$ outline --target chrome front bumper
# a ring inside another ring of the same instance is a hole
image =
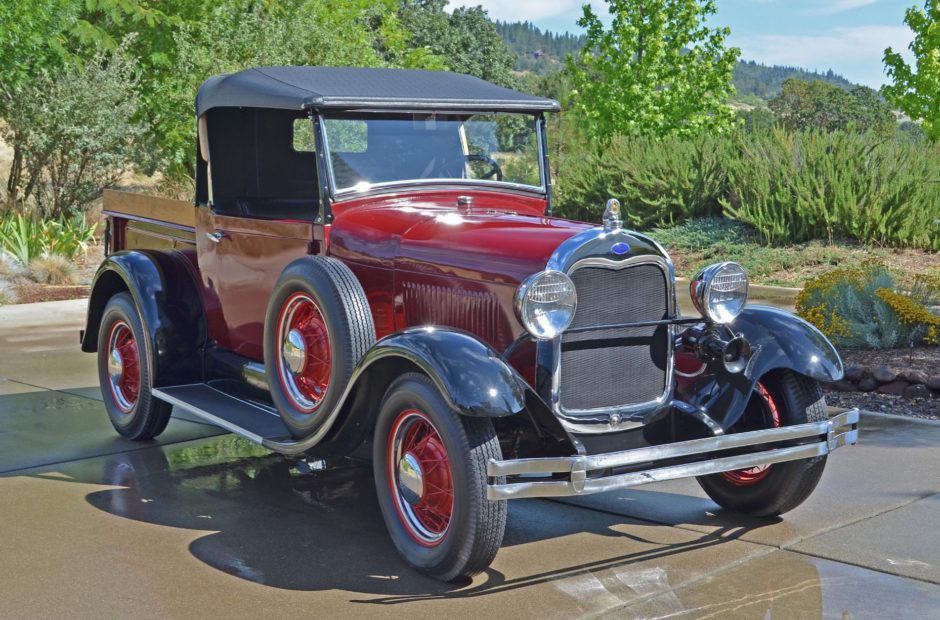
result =
[[[507,477],[506,483],[488,485],[487,495],[490,500],[587,495],[660,481],[711,474],[825,455],[840,447],[857,443],[859,409],[851,409],[834,415],[829,420],[786,427],[727,435],[597,455],[489,461],[486,471],[490,477]],[[640,465],[648,465],[641,470],[611,475],[590,477],[592,473],[610,469]],[[720,455],[715,454],[744,448],[757,449],[743,454]],[[797,445],[774,447],[768,445],[797,441]]]

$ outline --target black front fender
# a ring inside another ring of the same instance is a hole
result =
[[[393,334],[377,342],[362,361],[361,366],[365,368],[381,359],[392,357],[405,359],[421,369],[435,384],[441,393],[457,411],[464,415],[478,417],[503,417],[521,412],[526,406],[527,383],[498,353],[468,333],[450,329],[432,328],[415,328]]]
[[[133,251],[122,251],[107,257],[99,268],[93,282],[89,302],[87,320],[81,344],[84,352],[95,352],[104,308],[111,297],[120,292],[129,292],[137,308],[154,355],[154,385],[157,387],[201,380],[201,363],[197,352],[204,346],[206,338],[205,317],[193,270],[186,257],[181,252]]]
[[[517,429],[536,444],[535,456],[551,456],[576,453],[576,449],[556,418],[522,377],[494,350],[468,333],[451,328],[410,328],[388,336],[375,343],[356,368],[342,400],[321,433],[316,433],[289,446],[268,446],[285,453],[298,454],[312,451],[322,458],[349,453],[370,436],[383,396],[396,377],[408,372],[420,372],[428,376],[449,405],[463,416],[493,418],[498,432]]]
[[[780,369],[788,369],[821,382],[837,381],[843,377],[843,364],[835,348],[819,330],[794,314],[772,307],[755,305],[746,307],[730,327],[736,333],[743,335],[752,347],[752,355],[743,373],[729,373],[720,362],[709,363],[705,374],[679,394],[680,398],[697,409],[704,411],[726,431],[739,420],[758,380],[769,372]]]

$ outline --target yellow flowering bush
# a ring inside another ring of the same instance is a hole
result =
[[[934,275],[919,276],[906,283],[881,263],[869,262],[858,268],[837,268],[808,281],[796,300],[796,310],[799,315],[814,325],[838,346],[869,348],[888,348],[918,344],[940,344],[940,317],[930,311],[930,305],[940,303],[940,276]]]

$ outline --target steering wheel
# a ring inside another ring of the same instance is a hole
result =
[[[496,181],[503,181],[503,172],[498,162],[494,159],[486,155],[478,154],[470,154],[465,156],[468,162],[483,162],[490,165],[491,169],[480,177],[481,178],[487,180],[492,179],[495,175]]]

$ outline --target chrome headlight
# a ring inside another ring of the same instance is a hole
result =
[[[577,296],[574,284],[568,276],[562,272],[549,270],[538,273],[525,280],[516,291],[515,307],[518,318],[529,333],[541,340],[552,339],[569,327],[574,316],[577,303]]]
[[[733,262],[725,262],[708,266],[693,279],[690,286],[690,292],[693,304],[701,314],[714,323],[724,324],[732,322],[741,312],[746,304],[748,293],[748,277],[743,267]]]

